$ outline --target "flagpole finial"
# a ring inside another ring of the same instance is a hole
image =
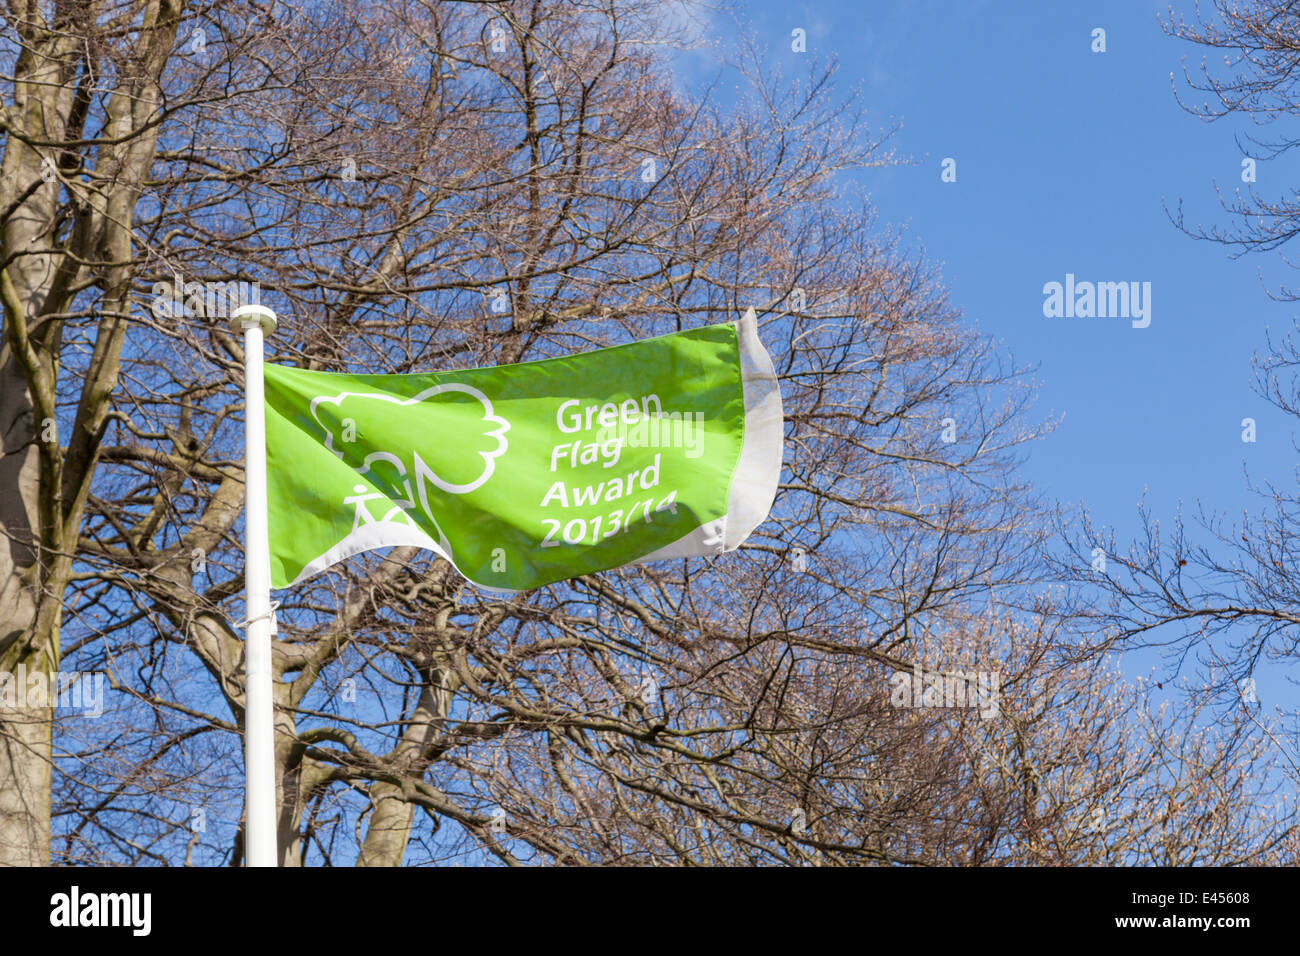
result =
[[[231,313],[229,324],[232,331],[240,332],[253,327],[260,327],[263,333],[269,335],[277,326],[277,320],[276,313],[268,307],[258,304],[246,304],[237,308]]]

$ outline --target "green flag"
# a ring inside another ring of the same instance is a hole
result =
[[[780,394],[770,358],[759,341],[752,312],[738,323],[716,325],[565,357],[505,366],[411,375],[359,375],[317,372],[272,365],[264,367],[271,586],[283,588],[304,580],[349,556],[374,548],[415,545],[436,551],[473,583],[489,590],[514,592],[634,562],[715,554],[736,548],[767,515],[779,479],[783,430]]]

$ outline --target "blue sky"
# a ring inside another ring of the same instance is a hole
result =
[[[1300,170],[1285,160],[1257,163],[1258,183],[1242,184],[1238,132],[1249,129],[1247,120],[1204,123],[1178,106],[1170,73],[1183,91],[1182,66],[1199,67],[1202,50],[1164,35],[1158,20],[1168,5],[1127,0],[1072,5],[1036,2],[962,3],[896,0],[800,2],[759,0],[746,6],[753,29],[788,76],[806,69],[804,57],[837,58],[839,90],[858,86],[876,129],[902,122],[894,147],[915,164],[868,171],[857,178],[887,222],[906,226],[911,241],[940,263],[954,302],[979,327],[1001,340],[1019,362],[1038,365],[1040,415],[1065,414],[1055,434],[1034,446],[1027,474],[1043,492],[1068,504],[1083,503],[1124,542],[1137,528],[1136,504],[1146,490],[1153,512],[1168,524],[1180,502],[1193,514],[1198,501],[1234,516],[1259,505],[1247,492],[1244,472],[1288,486],[1295,478],[1294,424],[1251,392],[1251,356],[1265,346],[1265,328],[1286,331],[1297,308],[1270,299],[1264,290],[1295,279],[1277,252],[1232,260],[1224,246],[1193,240],[1172,225],[1165,210],[1182,202],[1190,223],[1229,225],[1213,190],[1256,189],[1272,197],[1300,185]],[[1151,282],[1151,324],[1137,330],[1121,318],[1044,318],[1044,282],[1063,281],[1069,272],[1080,280]],[[791,29],[806,30],[808,54],[791,52]],[[1243,444],[1241,420],[1257,419],[1257,443]],[[957,182],[941,181],[941,162],[956,159]],[[1092,52],[1092,30],[1106,30],[1106,53]],[[1191,2],[1174,5],[1190,16]]]

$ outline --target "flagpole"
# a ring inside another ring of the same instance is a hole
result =
[[[273,626],[270,584],[263,366],[264,337],[276,328],[276,313],[262,305],[243,305],[232,312],[230,322],[231,331],[242,332],[245,357],[245,407],[246,429],[245,477],[245,582],[246,606],[245,659],[245,866],[276,867],[278,857],[274,765],[274,720],[271,672],[271,637]]]

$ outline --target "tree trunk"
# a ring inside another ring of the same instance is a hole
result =
[[[366,836],[356,863],[360,867],[393,867],[400,866],[409,840],[415,805],[401,798],[402,788],[390,783],[378,782],[370,786],[370,797],[374,807],[371,813]]]
[[[34,435],[31,397],[6,345],[0,351],[0,488],[17,490],[16,494],[0,494],[0,530],[5,536],[0,545],[0,681],[6,682],[0,687],[0,866],[48,865],[52,744],[49,708],[24,708],[26,687],[18,686],[20,667],[23,675],[42,672],[45,654],[32,652],[36,620],[34,532],[38,458]]]
[[[48,866],[50,861],[49,835],[50,831],[50,794],[52,779],[51,750],[52,741],[51,724],[52,710],[48,707],[0,707],[0,866]]]
[[[355,864],[362,867],[400,866],[410,837],[415,805],[401,798],[402,787],[385,781],[376,781],[369,790],[373,808],[366,836]],[[425,770],[424,753],[440,731],[449,711],[452,696],[459,685],[459,680],[451,669],[439,669],[428,674],[414,714],[392,756],[404,772],[422,777]]]

